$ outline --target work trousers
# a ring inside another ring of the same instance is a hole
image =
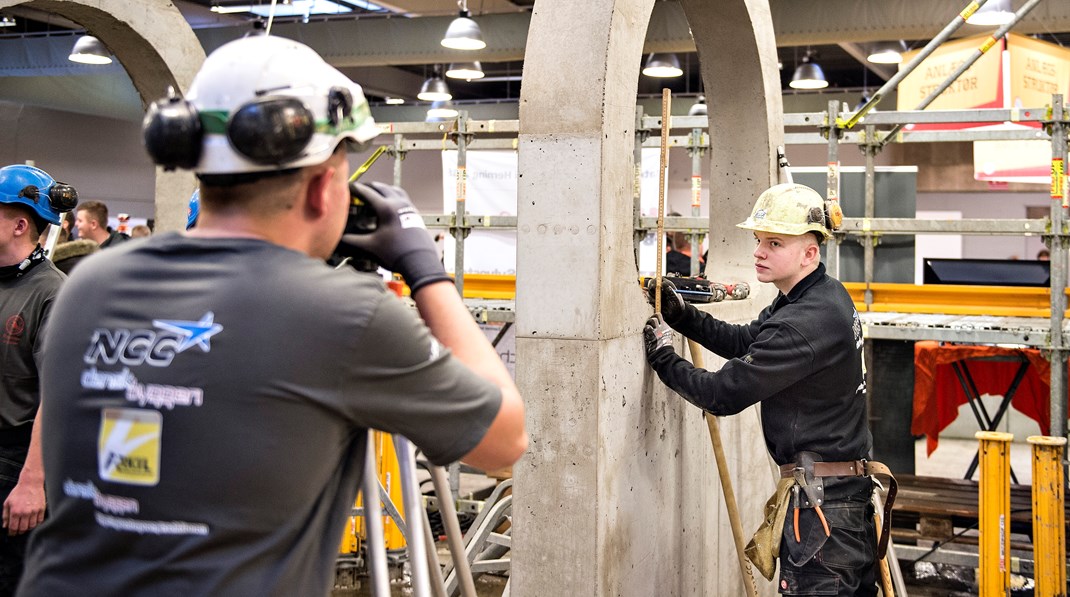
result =
[[[793,510],[789,509],[783,529],[780,550],[780,570],[779,592],[785,595],[858,597],[875,597],[877,593],[876,531],[874,526],[873,509],[868,492],[840,500],[826,501],[821,507],[832,534],[827,536],[815,509],[809,508],[800,509],[798,524],[800,541],[796,542]]]
[[[0,529],[0,597],[8,597],[13,595],[18,585],[22,572],[27,538],[30,533],[25,533],[15,536],[9,536],[6,529]],[[16,485],[28,452],[28,446],[16,446],[12,447],[2,446],[0,450],[0,505],[5,501]]]

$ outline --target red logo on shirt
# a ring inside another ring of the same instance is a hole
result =
[[[10,316],[5,322],[4,327],[4,333],[0,338],[4,343],[13,345],[18,344],[25,329],[25,321],[21,313]]]

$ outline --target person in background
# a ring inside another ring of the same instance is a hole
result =
[[[79,238],[92,240],[102,248],[106,248],[120,244],[129,240],[130,236],[120,232],[113,231],[108,225],[108,207],[100,201],[88,201],[77,206],[75,222]]]
[[[667,233],[666,267],[666,274],[686,277],[691,276],[691,253],[692,249],[689,234],[677,231]],[[698,275],[704,273],[705,263],[705,257],[700,255]],[[680,213],[674,211],[667,214],[671,216],[680,216]]]
[[[1043,248],[1038,251],[1036,258],[1037,260],[1046,261],[1050,261],[1050,252],[1047,248]]]
[[[350,185],[347,151],[367,145],[378,133],[362,89],[305,45],[278,36],[250,36],[221,45],[203,63],[185,98],[167,98],[151,105],[142,126],[147,150],[159,166],[194,170],[201,184],[197,225],[189,231],[163,233],[101,253],[79,265],[57,300],[45,361],[44,448],[50,516],[32,538],[19,596],[90,595],[328,595],[333,583],[338,542],[355,500],[371,428],[405,435],[434,464],[460,460],[487,471],[512,465],[527,448],[523,401],[506,368],[460,298],[411,199],[399,187]],[[325,264],[335,250],[346,257],[359,252],[406,279],[416,311],[387,289],[380,276]],[[349,225],[354,196],[375,213],[375,229]],[[207,121],[201,137],[193,123]]]
[[[27,165],[13,165],[0,168],[0,322],[4,323],[0,335],[0,498],[3,504],[2,521],[3,531],[0,535],[0,597],[13,595],[22,573],[27,534],[44,519],[46,506],[38,411],[41,398],[40,386],[45,332],[49,324],[54,300],[66,276],[46,258],[41,243],[42,233],[48,224],[60,225],[59,211],[73,205],[76,194],[71,186],[57,182],[43,170]]]
[[[152,233],[151,229],[145,224],[139,224],[134,226],[131,230],[130,237],[133,238],[142,238],[150,236]]]
[[[866,387],[862,353],[862,327],[851,297],[840,282],[826,274],[819,249],[839,224],[838,212],[815,191],[797,183],[771,186],[757,198],[751,216],[737,226],[753,231],[756,245],[753,254],[758,281],[773,284],[779,292],[774,300],[750,324],[729,324],[684,302],[669,280],[647,287],[650,303],[660,291],[662,312],[649,319],[643,330],[648,362],[663,383],[687,401],[716,416],[734,415],[759,402],[763,434],[768,449],[783,478],[770,502],[780,511],[793,506],[794,515],[782,518],[782,528],[768,528],[768,536],[747,548],[748,557],[771,580],[778,554],[780,561],[779,593],[793,595],[875,596],[878,552],[871,500],[874,483],[869,476],[872,441],[866,417]],[[677,354],[672,343],[674,329],[728,361],[717,371],[698,368]]]

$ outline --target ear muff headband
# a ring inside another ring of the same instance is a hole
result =
[[[66,183],[55,181],[48,191],[47,197],[51,210],[57,213],[65,213],[70,211],[77,205],[77,193],[73,186]],[[39,188],[35,185],[28,185],[19,192],[18,197],[25,198],[37,203],[42,194]]]
[[[225,134],[232,148],[241,155],[259,164],[281,165],[298,157],[316,132],[335,133],[351,121],[354,103],[352,92],[344,87],[331,87],[327,97],[327,122],[316,122],[313,114],[299,99],[287,96],[266,96],[244,104],[232,116],[225,111],[199,112],[192,103],[174,96],[153,103],[145,117],[143,131],[146,148],[154,161],[167,169],[181,168],[193,170],[200,161],[204,133]]]

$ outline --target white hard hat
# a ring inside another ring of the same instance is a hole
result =
[[[223,174],[266,171],[315,165],[327,160],[341,141],[348,140],[362,145],[379,134],[361,87],[326,62],[312,49],[300,43],[276,36],[258,35],[235,40],[220,47],[207,57],[189,89],[187,100],[194,107],[203,128],[203,144],[193,170],[199,174]]]
[[[831,237],[831,230],[838,229],[842,220],[842,215],[838,202],[832,201],[827,202],[814,190],[804,185],[787,183],[776,185],[763,192],[756,201],[750,217],[736,226],[745,229],[796,236],[811,232],[818,232],[825,240]]]

